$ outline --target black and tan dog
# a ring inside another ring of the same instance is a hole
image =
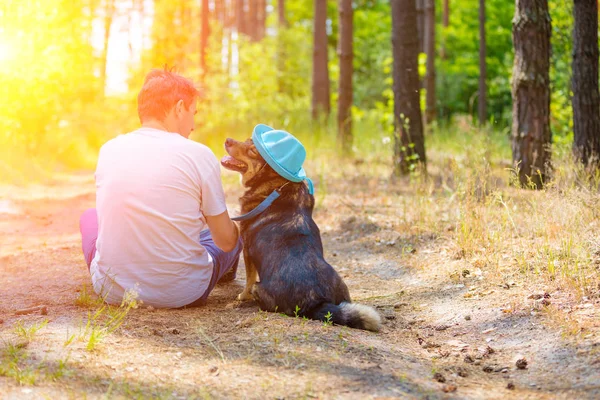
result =
[[[372,307],[351,303],[349,292],[346,285],[336,271],[324,259],[320,232],[312,217],[314,199],[304,182],[291,182],[280,176],[269,166],[256,149],[251,139],[243,143],[228,138],[225,143],[225,149],[230,156],[225,156],[220,163],[226,168],[241,173],[245,192],[240,201],[242,213],[250,212],[277,188],[281,195],[267,210],[255,217],[241,222],[241,232],[244,245],[243,253],[246,267],[247,282],[244,290],[237,298],[241,300],[255,299],[263,310],[307,317],[312,319],[328,321],[354,328],[378,331],[381,325],[380,316]]]

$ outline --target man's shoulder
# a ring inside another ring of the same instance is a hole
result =
[[[186,139],[182,137],[180,142],[185,148],[198,153],[214,155],[213,151],[207,146],[203,144],[190,139]]]
[[[119,135],[107,141],[100,147],[100,151],[101,153],[107,149],[110,149],[111,147],[118,146],[118,143],[122,141],[124,139],[125,135],[126,134],[119,134]]]
[[[207,146],[201,143],[188,139],[183,138],[180,142],[184,152],[188,155],[192,157],[195,162],[201,165],[205,165],[206,163],[213,164],[218,164],[218,160],[214,152]]]
[[[142,149],[147,145],[154,141],[153,146],[156,146],[156,139],[160,140],[160,145],[165,151],[183,154],[200,163],[207,162],[214,163],[218,163],[218,159],[212,150],[207,146],[201,143],[181,136],[173,133],[165,135],[153,135],[150,142],[147,141],[142,129],[140,129],[129,133],[121,134],[105,142],[101,147],[100,152],[110,151],[110,149],[116,150],[120,148],[129,148],[133,146],[138,149]]]

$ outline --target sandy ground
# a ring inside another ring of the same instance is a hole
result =
[[[244,283],[243,271],[234,282],[216,288],[205,308],[181,310],[131,309],[120,327],[90,346],[90,320],[100,332],[106,317],[93,319],[99,306],[89,299],[89,276],[81,253],[78,226],[79,215],[96,202],[91,174],[63,177],[50,184],[23,188],[0,186],[0,398],[249,398],[264,399],[324,398],[589,399],[600,398],[600,343],[597,299],[574,300],[570,292],[518,277],[507,279],[457,254],[452,225],[440,232],[412,233],[395,222],[400,216],[399,200],[406,192],[384,180],[355,179],[348,183],[328,183],[326,196],[319,198],[315,219],[322,232],[326,258],[344,278],[355,302],[376,306],[385,321],[381,333],[366,332],[260,311],[255,304],[243,304],[235,300]],[[569,334],[570,321],[552,313],[561,304],[573,304],[570,316],[586,323],[584,333]],[[16,315],[15,311],[38,305],[47,305],[47,314]],[[237,210],[238,187],[227,191],[231,210]],[[524,369],[517,368],[519,358],[528,361]],[[34,335],[31,327],[47,321]]]

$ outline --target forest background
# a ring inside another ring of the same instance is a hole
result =
[[[246,138],[256,123],[267,123],[300,136],[309,149],[309,158],[316,159],[324,152],[337,154],[335,112],[316,123],[311,119],[311,97],[314,5],[308,0],[284,2],[283,26],[276,1],[264,2],[266,12],[258,19],[263,33],[239,32],[241,23],[233,1],[208,2],[210,23],[204,71],[201,64],[202,11],[200,1],[98,0],[52,1],[30,0],[2,2],[0,15],[0,180],[25,181],[68,169],[94,169],[98,148],[110,138],[137,128],[136,95],[148,70],[168,66],[202,84],[206,97],[201,103],[193,139],[207,144],[220,155],[224,137]],[[435,2],[436,119],[426,128],[427,148],[451,151],[453,142],[459,151],[470,140],[477,116],[479,71],[479,31],[478,0],[459,0],[447,8],[441,0]],[[354,0],[353,148],[352,155],[363,160],[375,159],[392,164],[393,139],[392,21],[389,1]],[[511,31],[515,4],[501,0],[486,1],[487,124],[485,131],[505,158],[510,157],[511,85],[513,54]],[[573,15],[571,2],[549,0],[552,21],[551,90],[551,126],[555,148],[569,147],[574,139],[570,94]],[[332,105],[337,103],[339,70],[337,1],[327,3],[327,45]],[[421,51],[418,68],[422,79],[426,73],[426,55]],[[422,107],[425,111],[426,90],[421,90]],[[115,48],[122,48],[126,39],[129,55]]]

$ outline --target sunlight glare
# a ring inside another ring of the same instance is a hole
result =
[[[15,56],[15,50],[13,46],[12,46],[6,41],[0,39],[0,65],[0,69],[3,69],[3,67],[6,67],[6,63],[12,60]]]

